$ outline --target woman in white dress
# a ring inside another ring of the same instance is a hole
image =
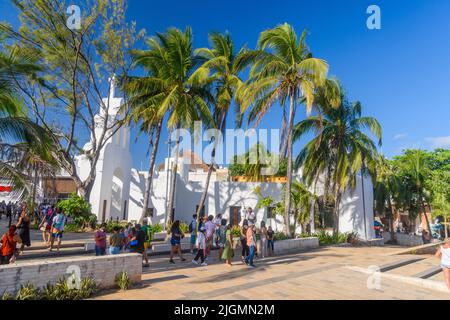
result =
[[[441,259],[441,266],[443,270],[445,281],[447,286],[450,292],[450,238],[446,238],[444,241],[443,245],[437,250],[436,255],[437,257]]]

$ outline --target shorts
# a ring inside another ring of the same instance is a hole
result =
[[[149,247],[150,243],[151,242],[144,242],[144,251],[147,251]]]
[[[62,239],[63,237],[63,231],[60,232],[51,234],[53,235],[52,236],[53,238],[57,238]]]
[[[196,240],[197,236],[195,234],[191,234],[190,241],[191,244],[194,245],[196,244]]]
[[[109,250],[110,255],[115,255],[120,253],[121,248],[119,247],[110,247]]]
[[[170,240],[172,246],[176,246],[180,245],[181,241],[174,238],[171,238],[171,242]]]

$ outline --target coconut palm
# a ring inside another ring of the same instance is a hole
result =
[[[161,119],[167,114],[167,124],[169,131],[175,130],[176,135],[174,161],[172,168],[169,197],[166,214],[166,225],[170,225],[172,208],[173,209],[176,184],[177,163],[179,154],[180,134],[181,128],[193,128],[194,122],[201,119],[207,125],[212,122],[208,104],[211,99],[207,87],[195,81],[195,74],[196,60],[192,46],[192,35],[191,28],[187,27],[184,31],[171,27],[166,33],[158,33],[153,37],[146,40],[150,50],[135,52],[135,63],[145,65],[146,69],[154,71],[155,75],[146,80],[148,85],[154,93],[149,104],[157,106],[156,119]]]
[[[428,161],[430,156],[424,150],[407,150],[404,155],[396,159],[398,168],[403,179],[403,183],[406,189],[408,196],[406,201],[408,205],[410,213],[414,214],[418,211],[421,217],[424,215],[428,230],[431,231],[430,224],[426,211],[426,204],[430,204],[430,193],[426,186],[426,182],[429,178],[431,174],[431,169]]]
[[[149,50],[132,52],[135,67],[142,67],[147,72],[147,76],[141,77],[129,77],[124,83],[124,89],[128,96],[128,102],[123,107],[132,111],[128,115],[128,122],[133,122],[139,126],[139,132],[149,134],[149,145],[151,148],[151,152],[144,194],[143,207],[139,221],[141,224],[146,215],[150,200],[153,177],[157,153],[165,114],[159,113],[159,105],[162,103],[165,96],[164,92],[169,90],[164,81],[163,75],[160,72],[158,63],[153,59],[148,59],[148,56],[156,56],[161,52],[157,42],[148,41]]]
[[[292,179],[292,162],[293,128],[297,105],[299,101],[304,101],[308,115],[313,105],[315,89],[324,84],[328,70],[328,64],[323,60],[313,57],[305,42],[306,31],[298,38],[293,27],[288,24],[284,24],[262,32],[258,41],[258,50],[251,69],[248,84],[239,91],[238,95],[241,106],[241,111],[244,112],[251,106],[249,114],[249,122],[254,121],[256,126],[269,109],[277,102],[284,109],[285,102],[289,100],[289,112],[286,123],[286,129],[287,177],[286,194],[290,194]],[[291,209],[291,198],[286,195],[284,217],[287,235],[290,235],[289,220]]]
[[[39,67],[33,64],[31,57],[19,54],[18,50],[13,49],[11,51],[0,51],[0,161],[0,177],[7,180],[13,187],[16,192],[24,197],[30,190],[31,184],[27,175],[27,171],[22,164],[28,159],[30,154],[33,154],[34,159],[44,163],[48,161],[52,158],[51,151],[51,140],[46,130],[29,119],[25,110],[24,102],[18,95],[16,88],[13,84],[25,75],[29,75],[39,70]]]
[[[247,50],[243,49],[236,52],[235,47],[230,34],[227,32],[223,34],[214,32],[209,34],[209,39],[211,48],[200,48],[195,51],[196,55],[203,61],[202,65],[196,70],[192,77],[193,82],[203,85],[211,85],[211,89],[214,100],[212,114],[214,123],[210,124],[224,136],[226,127],[228,113],[236,92],[242,87],[243,83],[238,74],[246,67],[246,58],[248,54]],[[197,213],[199,217],[205,202],[212,172],[214,167],[216,146],[219,141],[214,141],[214,146],[211,152],[211,163],[210,163],[203,193],[198,206]],[[241,121],[238,117],[237,122]],[[240,115],[239,111],[236,115]]]
[[[397,209],[402,204],[402,196],[404,196],[404,190],[402,182],[398,174],[395,170],[391,162],[383,156],[381,154],[376,160],[376,177],[374,187],[374,193],[375,209],[379,214],[383,214],[389,217],[391,235],[391,239],[395,239],[395,234],[393,224],[395,218],[394,215],[394,204]]]
[[[314,138],[306,144],[296,159],[295,166],[303,169],[303,179],[307,185],[311,185],[318,177],[329,174],[335,201],[334,212],[335,219],[334,230],[335,234],[339,232],[339,206],[343,192],[349,187],[354,191],[357,176],[364,168],[373,174],[374,162],[377,154],[376,145],[370,137],[363,131],[367,130],[375,135],[380,146],[382,133],[381,127],[377,120],[371,117],[361,117],[361,104],[358,102],[350,104],[341,93],[340,105],[337,109],[333,108],[321,107],[321,116],[313,116],[296,124],[294,131],[294,140],[298,140],[307,133],[314,133]]]

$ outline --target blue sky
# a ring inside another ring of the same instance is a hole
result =
[[[376,116],[383,128],[383,142],[382,152],[389,157],[398,154],[405,148],[417,148],[432,149],[436,147],[450,148],[450,90],[448,78],[450,71],[450,20],[448,16],[450,0],[351,0],[329,1],[279,0],[275,1],[259,0],[232,0],[160,1],[129,0],[128,18],[137,22],[138,28],[145,28],[150,36],[156,31],[163,31],[172,26],[183,28],[190,24],[194,33],[194,43],[196,47],[208,46],[207,35],[209,31],[230,31],[237,46],[247,45],[254,48],[260,31],[286,22],[294,26],[298,34],[306,27],[309,31],[307,42],[315,56],[325,59],[330,64],[330,75],[337,76],[344,86],[350,99],[362,101],[364,115]],[[135,167],[145,169],[147,164],[145,136],[134,142],[135,130],[133,130],[131,146]],[[380,6],[382,14],[382,30],[369,30],[366,26],[366,8],[373,3]],[[261,123],[260,128],[278,128],[281,121],[280,109],[275,107]],[[0,0],[0,20],[14,21],[18,18],[7,0]],[[158,158],[160,162],[166,153],[166,146],[162,144]],[[298,108],[297,121],[305,117],[304,108]],[[304,142],[300,141],[294,148],[297,152]],[[230,115],[230,128],[235,115]]]

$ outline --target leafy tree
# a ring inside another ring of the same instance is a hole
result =
[[[21,24],[16,30],[5,23],[0,23],[0,29],[12,42],[11,47],[25,57],[30,57],[32,63],[39,66],[39,70],[23,79],[16,76],[12,71],[9,75],[40,125],[46,129],[54,145],[52,152],[62,168],[73,178],[79,193],[88,200],[96,175],[96,167],[100,154],[106,143],[123,124],[120,116],[113,112],[110,99],[112,92],[108,92],[108,98],[104,100],[101,91],[107,79],[116,74],[123,76],[127,75],[130,63],[128,52],[140,35],[136,35],[134,23],[128,24],[125,18],[125,0],[89,0],[80,5],[82,14],[80,29],[70,29],[67,25],[66,11],[71,3],[63,0],[12,0],[19,11]],[[90,166],[89,173],[82,178],[77,170],[76,155],[81,154],[88,160]],[[90,138],[92,142],[83,146],[82,142]]]
[[[255,62],[252,66],[248,83],[238,94],[241,105],[241,110],[245,111],[252,105],[249,114],[249,121],[257,124],[270,108],[278,101],[284,110],[285,101],[289,101],[289,112],[285,132],[287,160],[287,188],[286,193],[290,195],[292,180],[292,160],[293,156],[292,152],[294,119],[296,114],[296,108],[299,101],[305,102],[308,115],[313,105],[315,89],[324,84],[328,70],[328,64],[323,60],[313,57],[305,42],[306,31],[298,38],[293,27],[288,24],[284,24],[262,32],[258,41],[258,50],[252,58]],[[287,196],[285,200],[285,210],[284,217],[287,235],[290,236],[289,219],[291,208],[291,198]]]
[[[362,116],[362,108],[359,102],[351,103],[346,100],[342,90],[339,108],[331,108],[329,100],[326,105],[317,105],[320,109],[320,116],[313,116],[298,123],[294,130],[294,140],[298,139],[310,132],[314,133],[314,138],[308,142],[297,157],[295,164],[297,168],[302,168],[303,176],[306,185],[310,186],[321,176],[326,175],[331,183],[334,196],[334,214],[335,218],[334,229],[335,234],[339,234],[339,206],[343,192],[349,188],[353,190],[356,185],[356,178],[360,172],[363,183],[363,172],[371,172],[373,177],[374,165],[377,151],[375,142],[366,134],[366,130],[376,136],[379,145],[381,145],[381,126],[375,118]]]

